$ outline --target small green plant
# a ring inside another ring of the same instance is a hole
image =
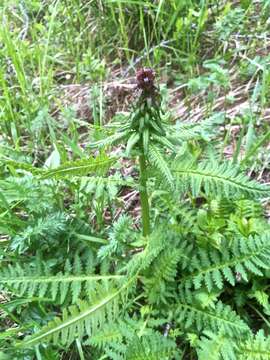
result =
[[[0,314],[0,359],[29,360],[143,359],[222,360],[269,360],[269,275],[269,138],[269,17],[270,1],[228,1],[130,0],[82,1],[1,0],[0,5]],[[154,85],[154,72],[147,68],[137,72],[136,102],[131,101],[133,90],[132,71],[143,64],[157,68],[162,86]]]
[[[116,123],[114,133],[90,144],[96,155],[49,168],[37,168],[28,163],[4,158],[2,171],[6,178],[0,182],[1,196],[0,230],[9,238],[1,254],[0,289],[8,297],[1,307],[4,317],[11,319],[17,325],[1,335],[0,340],[3,356],[11,356],[16,359],[58,359],[57,354],[75,351],[81,356],[88,356],[94,359],[183,359],[188,358],[209,359],[270,359],[266,317],[270,310],[267,292],[270,267],[270,237],[269,226],[263,218],[259,199],[269,197],[270,188],[249,178],[230,160],[220,163],[208,144],[223,120],[209,119],[199,125],[170,123],[170,115],[164,106],[158,87],[154,84],[155,76],[153,69],[144,68],[137,71],[137,99],[125,121]],[[117,190],[121,185],[139,190],[141,226],[134,229],[134,219],[126,214],[117,218],[113,224],[106,225],[102,215],[108,206],[113,219],[117,206]],[[117,175],[120,161],[127,158],[133,161],[139,172],[139,180],[123,179]],[[125,149],[119,159],[110,155],[110,150],[119,144],[125,144]],[[65,196],[61,195],[64,189],[70,190]],[[199,148],[193,145],[201,141]],[[86,217],[86,209],[92,216]],[[109,169],[115,171],[108,176]]]
[[[158,91],[154,84],[154,73],[152,69],[145,68],[137,71],[137,86],[140,93],[132,111],[131,115],[126,123],[120,126],[115,134],[105,139],[92,144],[91,146],[100,148],[105,146],[109,146],[126,141],[126,156],[134,155],[138,155],[139,159],[140,185],[140,195],[142,214],[143,235],[148,236],[151,230],[150,221],[149,200],[147,191],[148,169],[150,164],[157,168],[164,176],[170,186],[173,188],[173,177],[169,168],[165,160],[159,151],[158,146],[162,146],[172,150],[174,146],[170,140],[172,137],[169,131],[166,131],[167,125],[165,121],[166,115],[161,108],[161,99]]]

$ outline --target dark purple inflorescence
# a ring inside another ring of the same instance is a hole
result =
[[[156,87],[154,87],[155,71],[150,68],[140,68],[142,69],[138,69],[136,73],[137,85],[139,89],[146,91],[150,91]]]

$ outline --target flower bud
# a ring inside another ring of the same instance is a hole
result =
[[[137,85],[140,89],[148,91],[155,87],[154,86],[155,72],[150,68],[142,68],[138,70],[137,69],[136,75]]]

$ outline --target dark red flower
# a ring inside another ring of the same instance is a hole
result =
[[[148,91],[154,88],[154,84],[155,74],[154,70],[150,68],[140,68],[142,69],[138,69],[136,73],[137,85],[140,89]]]

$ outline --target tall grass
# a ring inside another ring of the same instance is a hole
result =
[[[18,147],[27,140],[30,147],[34,148],[33,139],[35,130],[33,126],[40,113],[53,112],[56,105],[61,103],[59,86],[66,84],[95,84],[106,79],[115,68],[120,69],[122,76],[133,73],[135,67],[149,65],[168,74],[170,78],[175,77],[180,83],[189,78],[196,77],[202,72],[204,59],[222,57],[230,60],[235,54],[227,47],[224,54],[224,41],[219,33],[228,31],[222,24],[227,24],[227,16],[237,27],[238,15],[231,16],[234,5],[228,3],[224,4],[206,0],[112,0],[98,1],[90,0],[40,1],[16,1],[4,0],[0,6],[0,41],[2,45],[0,49],[0,84],[1,88],[0,101],[0,130],[12,144]],[[262,85],[260,91],[260,103],[262,108],[268,105],[269,72],[266,65],[262,65]],[[53,130],[47,131],[48,123],[43,119],[45,131],[40,133],[43,142],[54,142]],[[252,2],[246,1],[243,10],[247,19],[253,8]],[[102,123],[101,114],[97,122]],[[96,125],[98,115],[94,114]]]

